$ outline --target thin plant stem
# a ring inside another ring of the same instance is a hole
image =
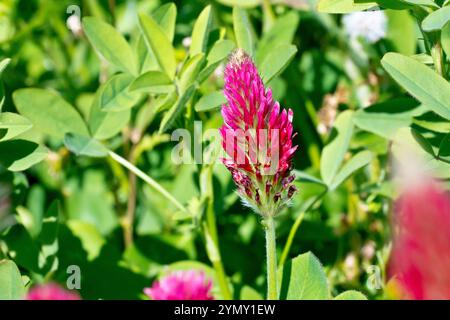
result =
[[[119,163],[132,172],[138,177],[142,179],[146,183],[157,191],[174,205],[178,209],[186,213],[189,213],[185,206],[184,206],[176,199],[164,188],[158,183],[134,165],[127,160],[112,151],[107,152],[111,158]]]
[[[205,237],[210,236],[212,243],[214,247],[213,251],[214,251],[213,257],[210,257],[212,263],[217,275],[218,279],[219,286],[222,293],[223,299],[231,301],[232,297],[223,264],[219,247],[219,241],[216,218],[214,208],[214,195],[212,181],[212,166],[205,169],[207,173],[202,180],[203,190],[201,191],[207,194],[206,220],[205,231]],[[206,249],[208,250],[208,246]]]
[[[276,244],[275,225],[273,216],[268,216],[265,220],[266,247],[267,265],[267,300],[277,300],[277,265],[276,248]]]
[[[224,269],[223,264],[221,260],[213,262],[213,266],[216,272],[217,277],[222,294],[223,299],[226,300],[231,300],[232,298],[231,292],[229,286],[226,275]]]
[[[165,189],[159,184],[154,180],[143,172],[138,168],[127,160],[115,153],[109,150],[109,156],[129,170],[134,174],[145,182],[152,187],[172,203],[180,210],[186,213],[189,213],[189,211]],[[212,262],[218,278],[222,293],[224,299],[229,300],[232,298],[224,270],[220,255],[216,253],[216,258]],[[209,223],[209,227],[213,226],[215,234],[217,234],[217,230],[214,219],[214,223]],[[215,246],[218,253],[218,249],[217,244],[213,241]]]
[[[325,189],[325,191],[318,195],[315,200],[311,202],[311,203],[296,219],[290,231],[280,259],[279,266],[283,266],[286,261],[290,251],[293,241],[298,230],[303,220],[305,213],[315,206],[317,202],[325,196],[329,189]]]
[[[281,256],[280,259],[279,265],[280,267],[284,265],[287,258],[294,239],[297,231],[301,224],[303,220],[305,213],[306,212],[301,212],[295,221],[290,231],[284,248]]]
[[[135,172],[134,174],[130,169],[128,177],[129,191],[128,196],[127,209],[124,224],[124,234],[125,246],[128,247],[133,243],[134,225],[135,211],[136,207],[137,193],[137,178]],[[135,150],[135,146],[134,144],[130,152],[129,162],[134,165],[135,159],[134,154]]]

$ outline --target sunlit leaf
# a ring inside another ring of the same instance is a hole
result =
[[[21,276],[20,272],[16,265],[13,261],[9,260],[0,260],[0,300],[22,300],[25,296],[25,288]]]
[[[391,76],[405,89],[413,96],[433,111],[445,118],[450,119],[450,84],[431,69],[411,58],[395,53],[387,53],[382,60],[382,65]]]
[[[134,55],[129,45],[122,35],[117,32],[115,28],[95,17],[87,17],[83,19],[83,29],[94,48],[102,57],[122,71],[131,73],[132,74],[136,74],[137,68]]]
[[[21,89],[14,92],[13,97],[16,107],[21,114],[31,121],[35,129],[54,137],[62,139],[66,133],[70,132],[82,135],[89,135],[88,130],[80,114],[71,105],[58,95],[48,90],[31,88],[29,89]]]

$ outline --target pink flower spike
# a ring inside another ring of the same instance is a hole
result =
[[[271,89],[266,89],[253,61],[243,50],[238,49],[232,55],[225,71],[225,81],[224,94],[228,102],[222,108],[224,124],[219,130],[222,137],[222,145],[227,155],[222,161],[231,173],[243,201],[263,216],[275,216],[291,199],[297,190],[293,186],[294,178],[291,174],[293,156],[298,146],[293,146],[293,111],[282,109],[277,101],[273,100]]]
[[[152,287],[144,289],[144,293],[150,298],[154,300],[214,300],[214,299],[211,293],[212,285],[212,281],[205,278],[205,273],[192,270],[188,270],[186,271],[176,271],[166,276],[159,281],[155,281]]]
[[[47,283],[49,284],[40,285],[33,287],[28,293],[25,300],[81,300],[79,294],[75,291],[70,291],[63,288],[59,285],[55,283]]]
[[[394,225],[395,233],[389,268],[389,275],[395,278],[406,298],[419,300],[440,299],[450,300],[450,195],[438,187],[434,181],[422,180],[421,184],[413,184],[408,186],[396,203]]]

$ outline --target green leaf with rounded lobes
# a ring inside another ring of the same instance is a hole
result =
[[[373,7],[378,5],[375,1],[367,3],[356,3],[352,0],[320,0],[317,7],[319,12],[340,14],[361,11],[372,8]]]
[[[278,18],[270,29],[264,34],[259,42],[258,47],[256,53],[255,60],[258,65],[262,63],[273,50],[278,47],[284,45],[290,45],[292,42],[299,23],[299,14],[294,11],[290,11],[290,12]]]
[[[261,4],[263,0],[218,0],[216,1],[224,5],[232,7],[236,6],[244,8],[252,8],[257,6]]]
[[[135,56],[130,46],[125,39],[114,27],[99,19],[94,17],[83,18],[83,29],[87,37],[94,48],[104,59],[115,66],[120,70],[135,75],[137,72],[137,65],[135,60]]]
[[[331,191],[336,189],[340,185],[355,172],[365,166],[369,164],[373,158],[371,151],[361,151],[352,158],[346,163],[343,166],[339,171],[335,177],[330,187]]]
[[[394,0],[396,1],[388,0],[353,0],[355,5],[373,4],[373,9],[377,9],[379,7],[385,9],[404,10],[411,9],[411,5],[402,0]]]
[[[162,120],[160,125],[159,132],[160,133],[166,132],[169,128],[171,128],[173,124],[177,119],[186,107],[187,103],[189,102],[193,95],[196,89],[194,85],[192,85],[186,90],[184,94],[180,96],[175,104],[167,111]]]
[[[33,125],[29,120],[23,117],[18,114],[14,113],[4,112],[6,113],[0,113],[0,142],[3,141],[9,140],[31,129]]]
[[[264,299],[256,290],[251,287],[247,286],[243,286],[240,292],[240,300],[264,300]]]
[[[0,142],[0,165],[10,171],[17,172],[26,170],[45,159],[48,153],[46,148],[35,143],[30,141],[24,140],[10,140],[8,141]]]
[[[353,290],[349,290],[340,294],[333,299],[336,300],[367,300],[367,298],[365,295],[360,292]]]
[[[187,88],[195,83],[198,75],[204,63],[204,53],[200,53],[188,59],[181,69],[179,74],[178,87],[179,92],[181,95],[185,92]]]
[[[328,186],[330,186],[340,167],[346,153],[349,147],[353,132],[353,118],[354,112],[348,109],[339,115],[336,120],[327,145],[325,147],[322,152],[320,168],[322,179]]]
[[[400,128],[406,127],[410,126],[413,120],[413,117],[419,115],[425,111],[425,107],[420,106],[419,102],[412,98],[399,98],[379,103],[363,109],[356,111],[353,118],[355,125],[360,128],[388,139],[392,139]]]
[[[89,135],[88,129],[81,116],[74,107],[57,94],[47,90],[34,88],[16,90],[13,94],[13,99],[19,113],[31,121],[35,129],[56,138],[63,139],[65,134],[69,132],[84,135]]]
[[[445,79],[441,77],[434,71],[412,58],[395,53],[389,53],[384,56],[381,62],[385,70],[405,89],[413,96],[434,112],[445,118],[450,119],[450,85]]]
[[[207,57],[207,66],[209,66],[218,63],[216,62],[221,62],[228,57],[235,47],[235,43],[233,41],[229,40],[219,40],[214,44],[209,53]]]
[[[385,10],[388,20],[388,26],[386,38],[388,40],[392,43],[395,48],[395,51],[407,55],[412,55],[416,53],[417,47],[416,26],[416,22],[412,15],[410,14],[408,10]]]
[[[428,32],[440,30],[444,28],[444,26],[448,24],[450,20],[450,6],[445,6],[429,14],[422,22],[422,28],[423,30]]]
[[[282,73],[292,60],[297,52],[297,46],[288,44],[289,45],[282,45],[272,50],[267,56],[260,66],[260,73],[263,80],[267,85],[270,81],[274,78]]]
[[[431,0],[402,0],[403,2],[408,3],[414,5],[428,6],[430,7],[439,8],[439,6]]]
[[[69,150],[79,156],[86,156],[99,158],[100,157],[106,157],[108,154],[108,149],[102,144],[98,141],[89,137],[71,134],[69,132],[64,139],[64,143]]]
[[[197,103],[194,108],[196,112],[201,112],[210,111],[219,108],[224,104],[226,103],[226,99],[224,96],[223,92],[219,91],[216,91],[209,94],[203,96]]]
[[[101,98],[103,94],[104,89],[106,84],[100,87],[97,91],[93,100],[89,117],[89,127],[93,138],[100,140],[108,139],[113,137],[120,132],[126,126],[130,119],[131,115],[131,109],[127,109],[122,111],[114,112],[109,112],[101,110]]]
[[[172,80],[174,78],[176,70],[176,62],[175,51],[169,39],[163,29],[157,23],[153,18],[147,15],[143,14],[139,14],[139,25],[147,46],[152,53],[156,60],[161,70],[161,71],[165,72]]]
[[[242,49],[248,54],[252,57],[254,56],[254,52],[256,44],[256,38],[254,30],[247,13],[246,10],[239,7],[233,7],[233,22],[236,41],[238,47]]]
[[[229,40],[219,40],[214,44],[207,57],[207,64],[205,68],[200,72],[197,79],[199,83],[203,83],[220,65],[225,59],[227,59],[235,47],[234,41]]]
[[[170,42],[172,42],[174,38],[175,32],[176,23],[177,9],[175,3],[168,3],[161,6],[154,11],[152,15],[157,23],[161,26],[162,29],[165,33]]]
[[[140,100],[142,96],[139,92],[130,92],[129,88],[134,79],[131,75],[122,74],[115,75],[107,81],[101,93],[100,102],[100,108],[104,111],[109,111],[113,112],[122,111],[133,108]]]
[[[441,34],[441,41],[442,47],[448,57],[450,57],[450,23],[449,23],[442,29]]]
[[[311,252],[308,252],[300,255],[284,264],[282,268],[278,270],[278,274],[279,296],[280,300],[325,300],[329,299],[330,295],[327,278],[320,262]]]
[[[20,300],[24,299],[25,295],[25,289],[20,272],[18,268],[14,262],[10,260],[0,260],[0,300]]]
[[[200,14],[194,25],[192,35],[192,40],[190,48],[190,56],[193,57],[198,54],[205,53],[207,45],[211,27],[212,22],[212,18],[211,5],[207,5]]]
[[[160,71],[148,71],[135,79],[131,84],[129,88],[130,92],[138,91],[138,92],[154,94],[166,94],[175,91],[175,86],[172,80],[164,73]]]

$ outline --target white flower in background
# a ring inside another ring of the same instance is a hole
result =
[[[71,31],[74,35],[78,37],[81,36],[83,31],[81,21],[80,16],[76,14],[70,15],[66,22],[67,26]]]
[[[386,15],[383,11],[368,11],[366,12],[356,12],[348,14],[343,17],[343,23],[346,34],[353,40],[357,39],[361,37],[365,39],[370,43],[375,43],[381,39],[386,37],[388,22]]]
[[[183,37],[182,44],[187,50],[191,45],[192,41],[192,38],[190,37],[185,37],[184,39]]]

